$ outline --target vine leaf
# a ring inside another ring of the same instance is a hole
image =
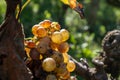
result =
[[[65,4],[70,6],[70,8],[71,8],[79,14],[82,20],[85,16],[84,13],[83,5],[75,0],[60,0]]]
[[[60,1],[67,5],[69,5],[69,4],[68,0],[62,0]]]

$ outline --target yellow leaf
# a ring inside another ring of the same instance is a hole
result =
[[[69,5],[69,4],[68,0],[61,0],[63,3]]]
[[[77,5],[77,1],[75,0],[69,0],[69,4],[72,9],[74,9]]]

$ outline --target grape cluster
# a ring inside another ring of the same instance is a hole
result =
[[[68,50],[69,52],[69,43],[68,45],[67,41],[69,38],[69,32],[65,29],[61,29],[61,27],[59,23],[57,22],[53,22],[49,20],[45,20],[37,24],[32,27],[32,32],[34,36],[35,37],[30,38],[25,40],[25,50],[28,57],[26,61],[27,66],[31,69],[32,72],[35,79],[35,80],[76,80],[75,77],[71,76],[70,73],[74,71],[76,67],[75,63],[69,59]],[[42,79],[41,78],[42,76]]]

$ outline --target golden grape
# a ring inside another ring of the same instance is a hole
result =
[[[50,49],[50,41],[51,41],[49,37],[47,36],[43,38],[38,42],[37,41],[36,47],[39,52],[43,54],[45,54],[47,51],[48,50]]]
[[[61,29],[60,32],[61,33],[63,38],[62,41],[67,41],[69,38],[69,32],[65,29]]]
[[[40,27],[36,30],[38,31],[36,32],[38,37],[43,37],[47,36],[47,32],[44,27]]]
[[[52,52],[53,54],[51,57],[55,60],[57,64],[64,61],[63,55],[59,52],[58,51],[54,51]]]
[[[58,48],[59,52],[63,53],[67,53],[69,50],[69,44],[66,42],[64,42],[60,44]]]
[[[42,66],[43,70],[48,71],[46,72],[50,72],[53,71],[56,67],[56,63],[54,59],[52,58],[48,58],[50,57],[46,58],[45,58],[42,63]]]
[[[40,21],[39,25],[45,28],[49,28],[50,27],[52,22],[49,20],[45,20],[41,22]]]
[[[69,60],[69,62],[67,64],[67,69],[69,72],[73,72],[74,71],[76,67],[75,63],[71,60]]]
[[[39,27],[39,25],[34,25],[32,28],[32,32],[34,36],[39,36],[37,34],[37,30]]]
[[[70,77],[70,72],[66,70],[63,74],[63,75],[59,77],[62,79],[69,79]]]
[[[26,47],[31,48],[35,48],[36,44],[31,40],[28,40],[27,42],[27,40],[24,42]]]
[[[57,44],[51,41],[50,46],[52,50],[54,50],[58,51],[58,48],[59,44]]]
[[[63,63],[58,64],[60,65],[56,67],[58,68],[55,69],[55,71],[57,74],[57,76],[63,76],[66,71],[67,71],[66,64],[62,62]]]
[[[51,25],[52,28],[54,28],[54,30],[60,30],[61,28],[61,27],[58,22],[52,22]]]
[[[60,32],[57,31],[52,34],[51,38],[53,42],[58,44],[62,43],[62,40],[63,38]]]

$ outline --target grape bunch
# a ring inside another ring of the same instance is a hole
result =
[[[69,38],[69,32],[65,29],[61,29],[61,27],[59,23],[57,22],[53,22],[49,20],[45,20],[37,24],[32,27],[32,32],[34,36],[35,37],[25,39],[25,42],[24,40],[26,54],[28,58],[27,59],[25,62],[26,62],[26,64],[32,72],[34,77],[34,79],[32,80],[75,80],[77,79],[73,76],[71,76],[71,72],[73,72],[74,71],[76,67],[75,63],[71,60],[70,61],[68,53],[69,49],[69,43],[68,45],[67,41]]]

